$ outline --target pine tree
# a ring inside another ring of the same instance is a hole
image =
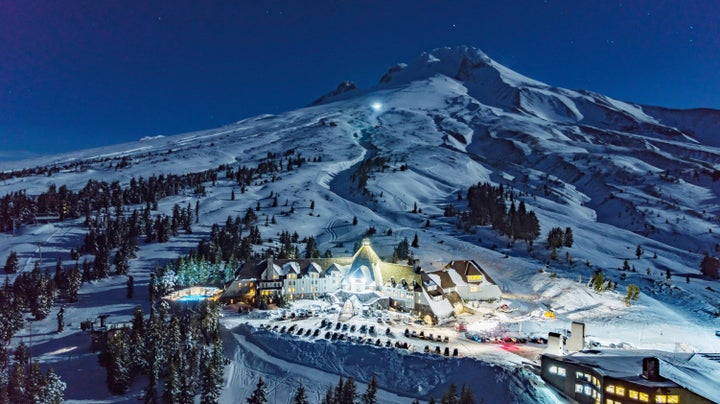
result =
[[[202,377],[201,388],[201,404],[208,404],[217,403],[219,399],[222,387],[223,379],[223,375],[224,359],[222,355],[222,347],[219,339],[213,342],[212,351],[204,350],[205,356],[200,365],[205,368],[201,373]]]
[[[566,227],[564,237],[563,243],[565,247],[570,248],[572,247],[573,243],[574,242],[572,229],[570,227]]]
[[[16,360],[15,364],[10,374],[7,387],[7,395],[9,403],[28,403],[33,401],[28,397],[26,388],[27,376],[26,372],[27,366],[27,362],[19,362]]]
[[[40,369],[39,363],[37,361],[33,361],[30,365],[28,369],[25,387],[26,391],[26,396],[29,400],[29,402],[36,403],[42,402],[41,399],[42,391],[44,384],[45,378]]]
[[[643,251],[640,245],[639,244],[636,248],[635,254],[638,259],[642,256],[643,252]]]
[[[126,339],[127,337],[125,330],[120,330],[112,334],[108,340],[104,355],[103,356],[106,362],[106,373],[107,377],[106,381],[110,392],[117,395],[124,394],[129,387],[132,379],[131,368],[132,364],[129,357],[129,347]]]
[[[376,399],[377,392],[377,381],[374,373],[370,382],[365,392],[362,396],[362,404],[377,404],[377,397]]]
[[[293,398],[293,404],[309,404],[309,402],[304,386],[301,384],[299,384],[295,394]]]
[[[355,382],[353,378],[348,378],[342,387],[340,404],[354,404],[357,393],[357,387]]]
[[[6,263],[4,267],[4,271],[9,274],[17,273],[19,269],[19,264],[18,260],[17,253],[13,251],[12,250],[7,258]]]
[[[344,384],[344,379],[342,375],[340,375],[339,381],[334,390],[333,395],[333,403],[337,403],[340,404],[342,399],[342,395]]]
[[[168,372],[165,379],[165,383],[163,391],[163,402],[169,404],[173,404],[179,402],[178,398],[180,393],[179,382],[179,372],[177,367],[175,361],[171,361],[168,370]]]
[[[595,273],[592,279],[592,284],[595,291],[604,291],[605,289],[605,280],[603,275],[602,272],[599,272]]]
[[[441,398],[441,404],[458,404],[459,402],[457,395],[457,389],[455,384],[450,384],[449,389],[445,392]]]
[[[474,404],[475,400],[471,390],[467,385],[463,384],[461,391],[459,402],[459,404]]]
[[[78,302],[78,293],[82,283],[82,274],[79,269],[77,262],[74,268],[68,271],[67,279],[66,288],[65,294],[70,302]]]
[[[417,233],[415,233],[414,238],[411,244],[412,247],[414,248],[418,248],[419,246],[419,242]]]
[[[64,392],[66,388],[66,383],[64,383],[51,367],[46,373],[44,382],[40,394],[41,398],[39,402],[45,404],[60,404],[64,402]]]
[[[24,318],[22,312],[22,306],[19,301],[13,288],[9,282],[9,278],[6,276],[4,285],[0,291],[0,307],[4,308],[0,312],[0,350],[4,346],[9,343],[14,334],[22,328],[24,324]]]
[[[259,377],[256,387],[251,396],[247,400],[247,404],[263,404],[268,402],[266,396],[265,387],[266,385],[262,378],[263,377]]]
[[[8,351],[3,342],[0,346],[0,403],[8,403],[7,390],[8,383],[10,374],[10,356]]]
[[[321,404],[334,404],[332,388],[328,388],[327,392],[326,393],[321,402]]]

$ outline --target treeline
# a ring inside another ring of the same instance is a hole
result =
[[[38,362],[30,359],[30,352],[22,341],[17,347],[11,361],[10,354],[5,345],[0,346],[0,403],[64,403],[64,392],[66,388],[66,383],[62,381],[52,368],[43,373]]]
[[[37,264],[35,268],[29,275],[25,273],[18,276],[12,286],[7,277],[3,286],[0,290],[0,319],[0,403],[59,403],[63,401],[65,385],[51,368],[43,375],[37,361],[31,361],[29,351],[22,341],[14,350],[14,361],[10,357],[9,344],[12,338],[25,324],[23,313],[30,310],[36,319],[45,319],[55,298],[55,290],[53,279],[46,273],[41,273]]]
[[[190,310],[176,311],[170,314],[166,301],[159,301],[157,310],[151,310],[149,317],[145,320],[142,308],[136,307],[131,326],[108,330],[107,343],[99,356],[100,362],[106,369],[106,380],[109,391],[115,394],[124,394],[135,378],[141,375],[147,375],[149,380],[145,393],[145,402],[159,402],[161,397],[164,403],[195,403],[195,397],[200,395],[200,403],[218,403],[223,383],[223,368],[225,364],[219,332],[220,306],[214,302],[204,302],[198,311]],[[162,393],[157,392],[162,385]]]
[[[10,231],[14,227],[31,222],[38,216],[57,216],[59,220],[76,219],[83,216],[88,220],[93,212],[103,211],[107,212],[114,208],[116,212],[122,211],[125,206],[136,204],[148,204],[156,211],[158,201],[165,197],[177,195],[182,189],[191,188],[197,195],[202,195],[206,192],[203,183],[217,180],[217,170],[207,170],[202,172],[180,175],[166,175],[152,176],[147,179],[132,177],[128,186],[124,188],[116,181],[109,183],[103,181],[89,180],[85,186],[77,192],[70,190],[64,184],[58,188],[55,184],[51,184],[46,191],[35,197],[28,196],[25,191],[19,191],[8,194],[0,199],[0,231]]]
[[[362,190],[366,187],[369,176],[373,171],[383,171],[388,168],[387,164],[390,160],[384,157],[378,156],[379,157],[370,158],[362,161],[358,167],[353,173],[351,177],[352,182],[357,182],[357,188]]]
[[[341,375],[337,385],[329,388],[320,403],[323,404],[375,404],[379,402],[377,398],[378,384],[375,376],[373,375],[364,393],[360,394],[357,389],[357,385],[353,378],[345,378]],[[475,404],[475,399],[471,390],[467,385],[463,385],[459,393],[455,384],[450,384],[449,389],[441,396],[439,404]],[[259,378],[256,387],[246,401],[249,404],[263,404],[268,403],[266,390],[267,384],[260,376]],[[292,399],[292,404],[310,404],[305,387],[301,384],[298,386]],[[431,396],[428,403],[433,404],[438,402]],[[413,404],[419,404],[420,400],[414,399]]]
[[[229,166],[220,165],[219,170],[225,170],[226,178],[233,180],[240,186],[241,193],[245,192],[247,186],[250,186],[259,177],[265,174],[273,174],[270,180],[274,182],[279,179],[277,175],[283,171],[291,171],[302,166],[308,160],[294,149],[288,149],[283,154],[268,152],[266,157],[255,167],[248,167],[244,165],[235,169]],[[316,162],[321,161],[321,157],[314,157],[311,161]]]
[[[540,236],[540,227],[538,219],[533,211],[528,211],[524,202],[515,203],[515,194],[511,191],[506,192],[502,184],[498,186],[494,186],[488,183],[479,183],[470,187],[467,192],[467,198],[468,212],[458,212],[453,204],[447,206],[444,213],[446,217],[459,216],[458,226],[468,228],[472,225],[490,226],[501,234],[509,237],[513,240],[522,240],[530,244]],[[510,206],[507,207],[506,199],[510,199]],[[460,193],[457,198],[461,199]]]

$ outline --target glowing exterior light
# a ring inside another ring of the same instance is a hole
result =
[[[379,102],[374,102],[371,104],[371,108],[375,111],[380,111],[382,109],[383,105]]]

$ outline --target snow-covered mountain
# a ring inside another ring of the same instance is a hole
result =
[[[430,269],[454,259],[475,259],[492,275],[512,302],[530,315],[534,310],[550,308],[557,312],[558,322],[537,329],[561,328],[573,319],[587,322],[589,336],[599,343],[671,350],[718,351],[720,346],[713,330],[720,329],[718,283],[700,275],[699,265],[705,253],[718,254],[720,227],[720,110],[679,111],[616,100],[596,93],[552,87],[510,70],[473,47],[437,48],[406,64],[391,67],[371,89],[358,89],[346,82],[308,107],[276,115],[263,115],[214,129],[16,162],[0,162],[1,171],[52,165],[60,170],[52,174],[11,176],[2,183],[2,194],[23,190],[31,195],[41,193],[52,183],[79,190],[90,178],[127,184],[131,178],[194,172],[225,166],[255,166],[271,155],[305,157],[305,162],[288,169],[285,162],[273,180],[257,180],[232,202],[229,194],[238,188],[236,182],[221,177],[201,198],[190,193],[160,201],[159,209],[169,212],[173,204],[201,200],[201,222],[191,236],[181,236],[164,245],[143,246],[130,268],[141,283],[156,261],[169,260],[193,247],[212,225],[260,204],[262,214],[277,217],[277,223],[261,227],[263,237],[274,238],[284,229],[316,237],[321,248],[342,256],[372,225],[381,233],[392,228],[392,236],[376,236],[372,246],[385,257],[400,240],[418,233],[420,247],[412,250],[423,268]],[[502,185],[538,215],[542,232],[533,249],[501,236],[488,227],[457,228],[457,219],[442,214],[450,203],[463,211],[465,202],[457,197],[478,181]],[[1,234],[0,259],[17,250],[28,270],[41,242],[43,256],[59,255],[81,241],[82,223],[24,227],[17,236]],[[547,233],[552,227],[572,227],[575,245],[561,250],[556,260],[544,246]],[[616,291],[595,292],[585,284],[596,270],[618,284]],[[641,298],[630,307],[621,301],[630,282],[641,287]],[[358,169],[377,157],[384,160],[368,173],[366,185],[358,187]],[[272,194],[293,207],[271,207]],[[94,295],[93,285],[85,285],[82,293]],[[626,260],[635,270],[620,272]]]

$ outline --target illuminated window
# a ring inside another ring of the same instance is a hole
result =
[[[577,380],[581,380],[584,376],[584,373],[580,372],[576,372],[576,378]]]
[[[591,390],[590,386],[584,386],[584,394],[590,396],[591,394]]]
[[[609,393],[615,393],[615,386],[613,385],[608,385],[607,387],[606,385],[605,391]]]
[[[667,395],[656,395],[655,398],[655,402],[658,403],[667,403]]]
[[[474,282],[482,281],[482,275],[470,275],[467,277],[468,281],[476,281]]]
[[[670,404],[680,404],[679,395],[668,395],[667,398],[667,403]]]
[[[294,274],[288,274],[288,279],[296,279],[297,277],[297,275],[293,273]]]
[[[580,384],[576,384],[575,387],[575,392],[578,393],[582,393],[583,391],[583,386]]]
[[[470,288],[470,292],[473,293],[478,291],[478,287],[474,286],[471,286]]]
[[[649,402],[649,395],[646,393],[640,392],[639,395],[639,400],[643,402]]]
[[[273,275],[273,279],[278,279],[278,275]]]
[[[628,397],[632,399],[638,399],[638,392],[632,389],[628,391]]]
[[[566,374],[566,369],[561,367],[559,368],[558,369],[557,374],[564,377]]]
[[[552,374],[557,374],[557,366],[552,366],[549,368],[549,372]]]
[[[615,389],[615,394],[619,396],[624,396],[625,394],[625,388],[620,386],[617,386]]]

